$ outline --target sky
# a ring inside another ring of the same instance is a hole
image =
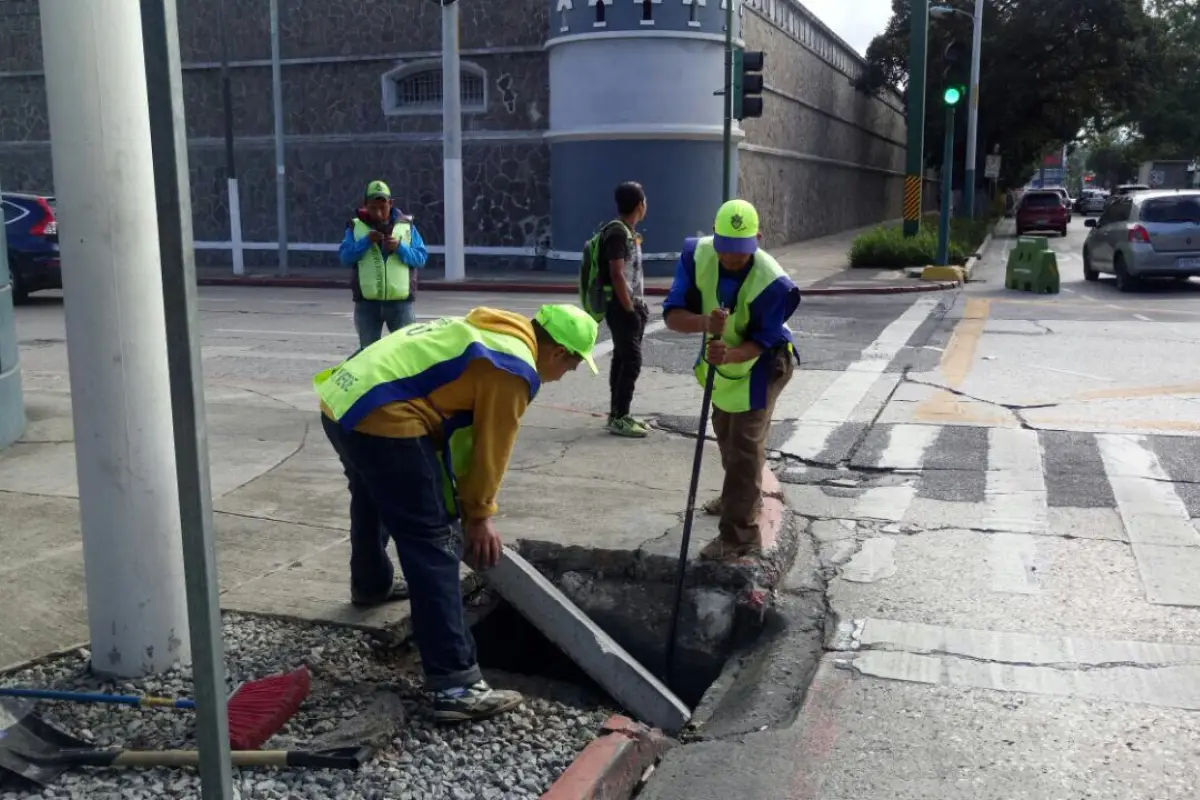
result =
[[[891,0],[799,0],[810,11],[863,56],[872,39],[885,29],[891,17]]]

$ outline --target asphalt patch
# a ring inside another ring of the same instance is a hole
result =
[[[944,426],[924,455],[923,470],[947,470],[984,472],[987,468],[988,438],[988,429],[980,427],[952,426]]]
[[[1043,431],[1038,434],[1042,452],[1043,471],[1047,492],[1047,504],[1052,507],[1106,508],[1116,507],[1115,498],[1108,480],[1099,448],[1094,434],[1060,431]]]
[[[986,473],[982,471],[968,470],[943,469],[924,471],[918,484],[917,497],[944,501],[981,503],[985,500],[986,480]]]
[[[1164,472],[1174,480],[1179,482],[1174,484],[1174,488],[1186,507],[1190,516],[1194,518],[1200,517],[1200,458],[1196,458],[1199,449],[1196,438],[1172,436],[1152,436],[1147,438],[1151,449],[1155,453]]]

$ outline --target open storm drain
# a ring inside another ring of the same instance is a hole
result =
[[[483,668],[543,679],[577,688],[583,697],[620,707],[609,694],[563,651],[508,602],[498,598],[492,601],[472,629],[478,651],[478,661]],[[671,586],[645,583],[638,588],[613,586],[572,575],[558,584],[582,610],[646,669],[662,681],[665,668],[665,650]],[[738,630],[734,623],[734,610],[730,599],[726,619],[702,619],[685,603],[673,676],[663,681],[689,709],[697,708],[709,687],[720,675],[735,646],[745,647],[754,631]],[[625,597],[628,602],[608,603],[610,592]],[[581,596],[581,592],[591,592],[591,597]]]

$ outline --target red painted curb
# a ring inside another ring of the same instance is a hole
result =
[[[442,281],[420,281],[419,291],[520,293],[533,294],[578,294],[578,287],[572,284],[555,284],[535,282],[471,281],[456,282]],[[287,288],[348,289],[350,285],[348,280],[322,278],[262,277],[199,277],[197,283],[201,286],[241,286]],[[959,288],[954,282],[930,282],[906,286],[818,287],[801,289],[802,296],[872,295],[902,294],[941,291]],[[647,286],[644,291],[647,296],[667,296],[669,287]]]
[[[630,797],[647,769],[673,744],[660,730],[650,728],[620,715],[614,715],[602,725],[601,734],[586,747],[552,786],[541,796],[541,800],[616,800]]]

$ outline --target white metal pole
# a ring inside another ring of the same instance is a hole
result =
[[[964,186],[966,211],[968,216],[972,217],[976,215],[975,200],[979,95],[984,0],[975,0],[975,7],[973,19],[973,36],[967,142],[965,182]]]
[[[13,311],[14,288],[8,263],[5,225],[0,221],[0,449],[4,448],[23,435],[26,425],[23,397],[19,347]]]
[[[61,236],[66,323],[92,664],[99,673],[139,677],[191,659],[184,584],[179,503],[172,424],[160,254],[141,19],[139,3],[44,0],[39,4],[55,192]]]
[[[228,203],[231,229],[231,238],[233,274],[237,276],[244,276],[244,246],[241,222],[240,199],[239,186],[237,177],[228,177],[227,184]]]
[[[462,169],[460,57],[459,50],[459,6],[457,0],[450,0],[442,8],[443,129],[445,280],[460,281],[465,280],[464,227]]]
[[[227,177],[227,191],[230,225],[233,274],[239,276],[244,275],[244,256],[241,221],[239,189],[236,168],[233,123],[233,109],[228,42],[224,0],[217,0],[217,24],[220,38],[221,60],[221,72],[223,103],[223,116]]]
[[[270,0],[270,24],[273,98],[277,193],[277,213],[279,274],[288,275],[288,249],[285,151],[284,147],[281,48],[281,40],[278,0]]]

